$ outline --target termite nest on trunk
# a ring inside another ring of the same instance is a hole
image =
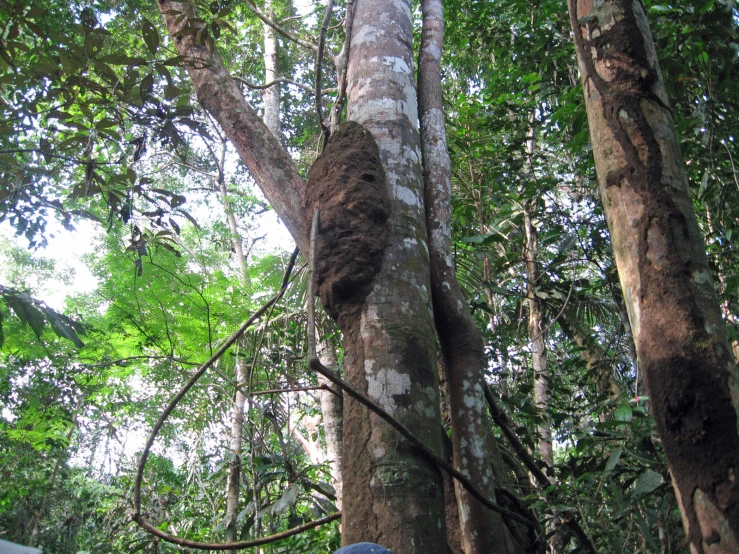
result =
[[[349,121],[341,125],[331,137],[326,147],[309,171],[307,191],[304,206],[310,220],[316,205],[319,211],[316,266],[316,289],[328,314],[337,319],[361,307],[371,290],[373,281],[381,269],[385,250],[389,243],[388,219],[390,214],[390,200],[386,185],[385,173],[380,158],[378,146],[370,132],[358,123]]]

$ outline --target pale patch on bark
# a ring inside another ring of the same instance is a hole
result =
[[[701,534],[704,538],[703,543],[703,547],[705,554],[734,554],[739,551],[739,543],[734,535],[729,523],[725,518],[722,513],[710,500],[709,496],[704,493],[700,489],[696,489],[693,498],[696,512],[701,530]],[[730,479],[733,483],[735,476],[731,474]]]
[[[395,188],[395,197],[402,202],[411,206],[420,207],[421,203],[421,199],[417,196],[415,192],[408,188],[400,185]]]
[[[383,65],[392,66],[392,71],[403,74],[408,75],[412,74],[412,70],[406,62],[402,58],[391,56],[383,56]]]
[[[367,374],[367,391],[372,398],[381,406],[391,414],[397,410],[398,406],[395,401],[395,396],[405,396],[410,394],[411,390],[411,377],[406,373],[399,373],[393,369],[383,368],[373,374]]]

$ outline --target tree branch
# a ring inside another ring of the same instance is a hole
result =
[[[318,52],[318,46],[310,42],[304,40],[294,35],[280,26],[263,12],[250,0],[244,0],[244,3],[266,24],[272,28],[278,33],[284,37],[302,46]]]
[[[315,94],[315,90],[307,85],[290,79],[283,78],[279,78],[262,85],[258,85],[238,76],[233,75],[233,78],[251,89],[259,90],[263,90],[278,84],[284,83],[293,85],[311,94]]]

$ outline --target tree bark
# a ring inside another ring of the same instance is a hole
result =
[[[551,432],[551,418],[549,406],[549,371],[543,334],[543,312],[540,300],[536,293],[536,289],[539,280],[538,261],[538,239],[537,232],[532,222],[531,209],[525,205],[524,210],[524,222],[526,238],[526,244],[524,252],[527,271],[527,280],[528,326],[528,334],[532,349],[532,363],[534,374],[534,400],[542,422],[538,424],[537,429],[539,437],[539,453],[542,459],[550,468],[554,466]]]
[[[435,359],[436,347],[431,303],[418,126],[417,98],[413,72],[411,9],[407,0],[358,0],[355,5],[352,40],[347,71],[348,117],[370,131],[379,148],[391,210],[387,223],[390,239],[381,268],[363,305],[355,312],[338,317],[345,343],[345,369],[347,380],[404,424],[430,448],[441,454],[439,393]],[[342,540],[345,545],[360,541],[379,542],[393,551],[406,554],[446,554],[443,483],[437,468],[403,441],[388,425],[351,399],[344,408],[344,497],[354,501],[344,502]]]
[[[178,52],[184,59],[199,102],[215,119],[234,146],[240,157],[274,209],[278,214],[303,252],[309,252],[310,215],[304,213],[302,206],[305,184],[299,175],[288,153],[244,98],[217,51],[210,52],[205,43],[197,44],[194,33],[177,34],[187,28],[205,28],[203,21],[198,19],[192,1],[158,0],[158,5],[169,33]],[[179,18],[180,13],[187,17]]]
[[[496,482],[491,455],[496,450],[491,432],[492,424],[486,411],[482,337],[469,311],[466,301],[457,281],[451,253],[451,164],[448,153],[442,100],[440,59],[444,33],[443,7],[440,0],[422,0],[423,26],[419,64],[419,103],[421,118],[426,213],[435,322],[448,375],[448,382],[454,465],[488,498],[494,499]],[[466,554],[508,553],[516,551],[501,517],[485,508],[457,483],[455,483],[463,549]]]
[[[226,542],[233,542],[237,540],[236,519],[238,512],[241,481],[241,461],[242,435],[244,416],[244,408],[246,397],[241,391],[247,384],[247,373],[246,360],[241,356],[237,356],[235,363],[235,379],[239,388],[236,390],[231,419],[231,432],[229,446],[230,459],[227,481],[225,528]]]
[[[637,351],[680,506],[691,552],[697,554],[739,552],[739,484],[737,480],[739,453],[737,367],[727,341],[726,331],[707,261],[703,237],[697,223],[655,49],[642,3],[631,0],[568,0],[581,74],[601,195],[613,243],[615,257]]]
[[[340,511],[343,506],[343,490],[342,469],[343,447],[343,391],[339,390],[324,376],[318,375],[319,384],[329,387],[335,392],[324,390],[320,391],[320,401],[323,419],[323,426],[326,445],[326,458],[328,462],[336,498],[335,504]],[[318,353],[319,361],[327,368],[337,370],[338,366],[336,351],[333,343],[329,340],[323,340],[319,342]]]

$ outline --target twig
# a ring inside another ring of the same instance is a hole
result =
[[[145,465],[154,441],[166,420],[185,395],[214,363],[229,349],[254,322],[278,302],[285,292],[290,282],[290,277],[299,252],[297,247],[291,257],[280,288],[277,293],[233,333],[215,353],[194,374],[170,402],[161,414],[148,439],[139,461],[134,487],[133,510],[131,517],[138,525],[165,541],[189,547],[207,550],[232,550],[246,548],[275,541],[301,532],[307,529],[332,521],[341,517],[340,513],[335,514],[295,528],[285,532],[254,540],[223,544],[192,541],[171,535],[157,528],[147,521],[141,514],[141,487]]]
[[[321,85],[322,77],[322,64],[324,52],[326,35],[334,4],[334,0],[328,0],[325,10],[320,32],[318,47],[315,64],[315,99],[316,109],[319,125],[324,135],[324,148],[330,134],[330,131],[323,121],[322,110]]]
[[[342,389],[346,393],[379,416],[402,435],[426,457],[460,483],[472,496],[489,509],[502,515],[525,525],[530,528],[535,528],[536,524],[529,519],[502,507],[482,495],[466,477],[446,461],[431,450],[406,427],[378,405],[353,388],[345,381],[339,377],[331,370],[327,368],[316,358],[311,358],[309,362],[309,367],[327,378]]]
[[[282,83],[294,85],[311,94],[315,94],[315,90],[309,86],[290,79],[282,78],[278,78],[270,82],[263,85],[258,85],[238,76],[231,76],[236,80],[247,86],[248,88],[258,90],[263,90],[275,85]]]
[[[0,150],[0,154],[32,153],[38,153],[45,157],[60,159],[66,161],[83,165],[91,163],[91,161],[52,153],[38,148],[20,148],[16,149]],[[95,160],[95,165],[121,165],[121,160],[110,162],[103,162]]]
[[[284,37],[302,46],[318,52],[318,46],[312,43],[299,38],[281,27],[260,10],[251,0],[245,0],[245,4],[266,24],[274,29],[278,33]]]

